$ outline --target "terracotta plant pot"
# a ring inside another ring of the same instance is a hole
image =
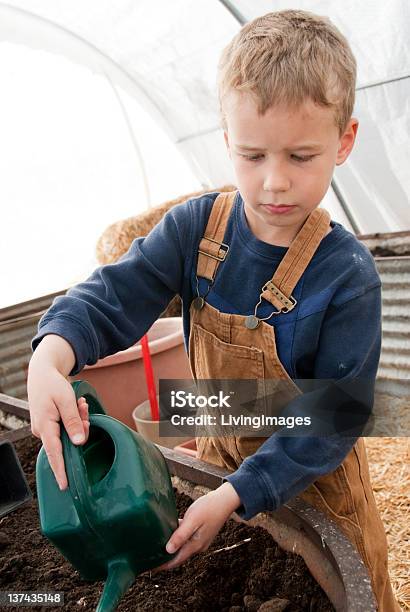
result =
[[[135,427],[141,435],[155,443],[168,448],[173,448],[178,445],[182,445],[188,441],[193,441],[187,436],[160,436],[159,422],[152,421],[151,418],[150,405],[149,400],[147,400],[139,405],[133,410],[132,415],[135,425]]]
[[[87,366],[71,380],[86,380],[95,388],[100,399],[108,414],[118,419],[130,427],[135,429],[132,413],[135,407],[143,403],[148,398],[148,394],[145,379],[141,344],[137,343],[128,349],[102,359],[92,366]],[[159,379],[192,379],[189,363],[184,346],[182,317],[159,318],[147,333],[153,368],[154,378],[157,390],[159,389]]]

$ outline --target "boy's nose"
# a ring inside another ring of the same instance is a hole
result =
[[[283,169],[277,163],[265,176],[263,185],[263,189],[270,192],[277,193],[284,192],[289,190],[291,185],[290,180],[288,176]]]

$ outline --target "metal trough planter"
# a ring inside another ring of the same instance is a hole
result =
[[[245,523],[251,526],[265,528],[283,549],[299,554],[304,560],[312,575],[327,595],[337,612],[376,612],[377,608],[367,570],[356,550],[334,521],[326,517],[323,513],[299,498],[295,498],[276,512],[261,513]],[[166,459],[172,476],[173,484],[180,493],[184,493],[194,500],[221,485],[224,477],[229,473],[225,470],[194,458],[163,447],[159,447]],[[232,515],[235,520],[242,521],[237,515]]]
[[[244,522],[251,526],[264,528],[284,550],[295,552],[303,558],[312,575],[327,595],[337,612],[376,612],[377,608],[373,594],[369,575],[358,553],[336,524],[321,512],[299,498],[295,498],[276,512],[261,513],[252,519]],[[194,500],[221,485],[228,471],[167,448],[158,446],[166,460],[172,476],[173,484],[180,493],[184,493]],[[0,408],[3,412],[23,418],[29,418],[28,406],[26,402],[0,394]],[[31,435],[30,426],[1,435],[1,439],[18,439]],[[242,521],[238,516],[232,515],[235,520]]]

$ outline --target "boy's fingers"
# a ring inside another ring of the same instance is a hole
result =
[[[88,404],[84,398],[80,398],[77,403],[77,405],[80,417],[83,422],[89,420],[88,408]]]
[[[60,489],[62,490],[67,488],[68,484],[64,465],[64,461],[60,436],[60,426],[58,422],[52,421],[48,421],[45,427],[41,437],[44,448],[47,455],[50,466],[54,474]]]
[[[83,421],[83,424],[85,436],[85,440],[87,441],[89,436],[90,422],[88,421]]]
[[[78,406],[80,417],[81,418],[84,430],[85,437],[85,441],[87,441],[89,436],[90,423],[89,421],[88,404],[84,397],[81,397],[78,401]]]
[[[75,444],[80,444],[84,443],[86,438],[82,419],[76,402],[68,404],[64,403],[60,404],[60,415],[65,428],[71,440]]]
[[[199,536],[199,526],[192,522],[186,519],[184,519],[180,524],[167,543],[166,548],[167,552],[171,554],[175,552],[181,548],[189,539],[198,540]]]
[[[192,538],[185,543],[180,549],[178,553],[174,558],[162,565],[155,569],[154,572],[176,568],[182,564],[195,553],[200,551],[201,547],[199,543],[199,537],[196,539]]]

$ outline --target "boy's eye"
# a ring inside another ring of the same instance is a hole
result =
[[[241,156],[250,161],[257,161],[263,158],[263,155],[259,154],[251,155],[246,155],[244,154]]]
[[[301,162],[306,162],[310,161],[315,157],[314,155],[302,156],[298,156],[294,154],[293,153],[290,157],[296,161]]]
[[[292,153],[291,158],[294,160],[301,163],[310,161],[316,156],[314,155],[300,156],[293,154]],[[242,157],[249,161],[258,161],[264,158],[263,154],[257,154],[251,155],[241,154]]]

